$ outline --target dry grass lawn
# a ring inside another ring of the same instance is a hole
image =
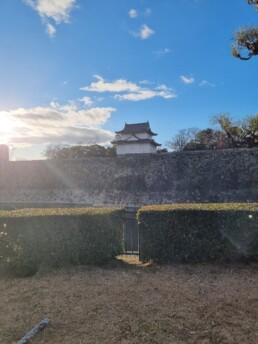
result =
[[[130,260],[101,267],[83,267],[63,270],[49,274],[42,274],[27,278],[0,277],[0,344],[14,343],[43,318],[50,317],[52,323],[31,342],[48,344],[111,343],[173,343],[194,343],[198,344],[221,343],[258,344],[258,264],[240,265],[186,265],[154,266],[130,264]]]

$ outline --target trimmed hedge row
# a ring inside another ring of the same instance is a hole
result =
[[[244,204],[231,204],[179,204],[155,206],[147,206],[140,209],[137,214],[139,223],[140,243],[140,260],[145,261],[152,259],[156,261],[165,262],[177,261],[184,262],[198,262],[216,260],[230,261],[245,258],[258,260],[258,203]]]
[[[81,264],[102,263],[124,252],[123,209],[117,208],[63,208],[61,209],[27,209],[11,211],[0,211],[0,265],[22,274],[33,274],[40,268],[60,267],[69,264]]]

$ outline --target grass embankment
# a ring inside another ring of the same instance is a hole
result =
[[[78,267],[41,276],[37,275],[24,279],[0,279],[0,316],[1,320],[0,333],[0,344],[14,343],[20,338],[40,320],[46,317],[51,318],[51,324],[30,343],[36,344],[61,344],[96,343],[152,344],[156,343],[163,344],[173,343],[178,344],[258,344],[258,264],[242,265],[173,264],[169,266],[143,266],[125,265],[121,264],[102,267]]]

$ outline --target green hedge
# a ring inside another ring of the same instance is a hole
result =
[[[0,265],[11,269],[15,272],[27,274],[35,273],[40,267],[59,267],[69,264],[79,264],[102,263],[124,252],[123,210],[119,208],[63,208],[61,209],[27,209],[12,211],[0,211]]]
[[[140,242],[140,260],[146,261],[151,259],[162,262],[176,261],[187,262],[197,262],[215,260],[221,260],[230,261],[243,258],[252,259],[258,259],[258,203],[242,204],[180,204],[157,206],[147,206],[140,209],[137,215],[139,224]]]

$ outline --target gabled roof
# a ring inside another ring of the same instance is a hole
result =
[[[143,122],[145,123],[141,123],[129,124],[125,123],[124,129],[115,133],[120,134],[127,134],[140,133],[144,133],[146,132],[153,136],[156,136],[157,134],[152,132],[150,127],[149,122]]]

